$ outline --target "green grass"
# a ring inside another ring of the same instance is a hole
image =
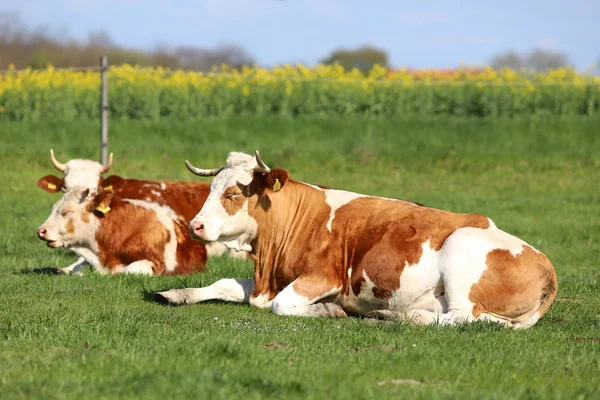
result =
[[[121,276],[107,277],[88,272],[83,278],[30,274],[33,268],[66,266],[76,258],[64,251],[46,248],[35,236],[36,227],[44,221],[57,197],[38,190],[34,183],[40,176],[53,173],[47,149],[54,148],[60,161],[75,157],[96,158],[99,128],[94,122],[42,123],[0,122],[0,157],[2,164],[0,195],[0,285],[2,292],[0,312],[0,391],[3,398],[337,398],[466,398],[589,399],[600,397],[600,179],[600,119],[555,117],[496,120],[457,118],[417,118],[393,120],[242,118],[196,121],[110,122],[110,149],[116,153],[112,172],[131,177],[194,180],[182,163],[186,158],[204,169],[223,165],[228,150],[260,151],[269,166],[286,168],[298,180],[376,195],[404,198],[459,212],[478,212],[490,216],[499,227],[520,237],[546,253],[556,266],[560,288],[557,302],[537,325],[526,331],[510,331],[488,323],[451,327],[412,327],[402,324],[370,324],[359,318],[333,319],[284,318],[248,306],[214,302],[186,307],[166,307],[152,302],[153,292],[176,287],[207,285],[222,277],[251,277],[250,263],[223,258],[210,260],[207,273],[179,278]]]

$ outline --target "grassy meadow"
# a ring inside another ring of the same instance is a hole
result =
[[[41,191],[34,182],[43,175],[59,173],[51,166],[48,150],[53,147],[59,160],[98,157],[99,129],[97,121],[39,122],[0,122],[0,158],[2,166],[0,193],[0,391],[2,399],[31,398],[137,398],[262,399],[266,398],[439,399],[600,399],[600,118],[544,116],[510,119],[479,119],[463,117],[411,117],[406,119],[242,117],[197,120],[111,121],[109,148],[116,155],[111,173],[129,177],[178,180],[202,179],[189,174],[183,163],[185,159],[202,168],[221,167],[229,151],[260,151],[268,166],[286,168],[296,180],[375,195],[403,198],[458,212],[477,212],[491,217],[499,227],[522,238],[548,255],[557,270],[560,288],[557,300],[543,319],[530,330],[511,331],[492,324],[414,327],[399,323],[370,323],[360,318],[335,319],[285,318],[249,306],[214,302],[182,307],[168,307],[153,302],[153,292],[173,288],[205,286],[222,277],[250,277],[253,269],[249,262],[220,258],[211,260],[206,273],[182,277],[102,276],[89,270],[83,277],[35,274],[35,268],[67,266],[77,258],[67,252],[48,248],[34,235],[58,197]]]

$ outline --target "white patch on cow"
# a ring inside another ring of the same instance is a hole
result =
[[[123,272],[126,274],[153,275],[153,263],[147,260],[140,260],[132,263],[125,267]]]
[[[178,265],[176,255],[177,257],[177,236],[175,230],[175,223],[173,222],[181,218],[169,207],[152,202],[130,199],[122,200],[131,204],[150,210],[154,211],[158,219],[168,231],[170,235],[169,240],[165,246],[164,256],[165,268],[167,272],[173,272]]]
[[[64,179],[63,185],[68,192],[76,186],[80,186],[85,188],[90,189],[90,196],[97,192],[98,186],[102,171],[104,167],[100,163],[90,160],[74,159],[69,161],[65,164]]]
[[[163,191],[166,189],[166,185],[165,182],[161,181],[160,184],[161,191],[162,189]]]
[[[360,197],[366,197],[360,194],[340,190],[330,189],[325,190],[326,198],[326,202],[330,207],[330,216],[328,221],[326,225],[328,230],[331,232],[332,227],[332,223],[335,217],[335,213],[339,208],[353,200]]]
[[[407,261],[400,277],[400,288],[396,291],[394,291],[390,300],[390,309],[403,310],[411,308],[421,308],[419,303],[425,303],[429,304],[436,299],[435,295],[439,293],[438,289],[443,285],[441,275],[441,265],[439,261],[439,252],[431,248],[430,242],[428,239],[422,246],[422,255],[417,263],[409,265]]]
[[[348,267],[347,275],[350,280],[352,273],[353,269],[350,267],[349,269]]]
[[[158,191],[154,190],[149,191],[154,195],[159,198],[162,197],[162,193]]]

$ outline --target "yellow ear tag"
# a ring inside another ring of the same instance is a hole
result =
[[[47,186],[49,189],[53,190],[57,188],[57,186],[56,185],[52,183],[48,183]]]
[[[105,214],[111,210],[111,208],[110,207],[103,204],[101,204],[95,208],[95,209],[103,214]]]
[[[103,190],[108,191],[112,191],[113,189],[112,185],[109,185],[103,188],[105,189]]]
[[[278,179],[276,179],[276,181],[274,185],[273,186],[273,191],[275,192],[279,190],[280,190],[281,186],[281,185]]]

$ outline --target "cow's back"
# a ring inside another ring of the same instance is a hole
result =
[[[115,194],[122,198],[137,199],[156,203],[162,205],[167,205],[188,222],[197,214],[208,197],[210,186],[208,182],[183,182],[161,181],[151,181],[131,179],[126,179],[116,176],[110,176],[102,181],[101,185],[104,190],[113,190]]]

